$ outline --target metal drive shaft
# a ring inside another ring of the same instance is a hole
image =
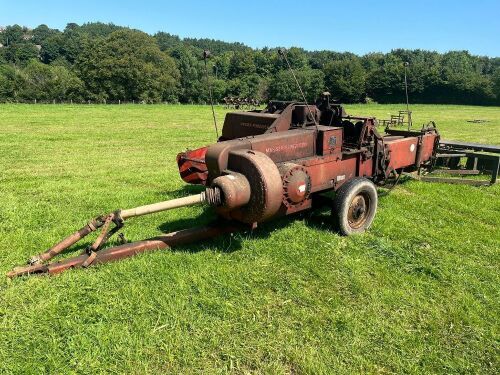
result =
[[[203,203],[214,205],[219,205],[221,202],[221,197],[220,190],[216,187],[213,188],[209,188],[199,194],[189,196],[142,206],[118,211],[114,213],[94,219],[82,228],[64,239],[46,251],[31,258],[27,263],[31,265],[37,265],[51,259],[79,241],[92,232],[97,230],[105,224],[106,219],[114,221],[120,227],[125,219],[168,210]],[[95,250],[100,247],[107,233],[103,233]]]
[[[194,205],[205,202],[205,191],[199,194],[156,203],[123,210],[120,213],[121,218],[124,220],[133,217],[154,213],[182,207]]]

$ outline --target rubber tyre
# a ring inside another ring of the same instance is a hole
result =
[[[333,203],[332,212],[332,218],[334,226],[341,234],[346,236],[354,234],[362,233],[368,229],[374,220],[376,213],[378,201],[377,191],[375,185],[369,180],[365,178],[355,178],[343,184],[336,193]]]

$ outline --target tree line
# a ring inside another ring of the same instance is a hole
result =
[[[213,53],[208,62],[209,74],[215,100],[219,102],[229,96],[255,98],[263,102],[270,99],[285,100],[300,100],[301,96],[294,79],[276,48],[253,49],[240,43],[230,43],[209,39],[182,38],[163,32],[150,35],[141,31],[111,24],[97,23],[78,24],[70,23],[62,31],[43,25],[31,29],[17,25],[0,28],[0,101],[31,101],[114,102],[121,101],[185,103],[207,103],[208,97],[202,53],[205,48]],[[310,51],[294,47],[287,50],[287,55],[308,100],[314,100],[322,91],[329,91],[333,97],[344,102],[369,102],[392,103],[404,101],[404,63],[408,62],[408,89],[412,103],[438,103],[496,105],[500,104],[500,58],[472,55],[466,51],[439,53],[431,51],[396,49],[388,53],[371,53],[360,56],[348,52]]]

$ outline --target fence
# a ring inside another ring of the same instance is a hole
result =
[[[209,102],[188,103],[146,100],[106,100],[105,99],[99,100],[68,100],[54,99],[50,100],[28,99],[4,100],[0,99],[0,103],[10,103],[33,104],[58,104],[81,105],[112,105],[139,104],[143,105],[150,104],[179,105],[179,104],[204,105],[209,105]],[[253,99],[244,99],[246,100],[234,99],[230,101],[225,99],[221,102],[216,102],[215,105],[224,105],[227,109],[231,108],[240,109],[255,109],[262,106],[263,102]]]
[[[144,105],[149,104],[166,104],[164,105],[183,104],[178,102],[149,101],[129,100],[118,100],[114,101],[102,100],[55,100],[57,99],[49,100],[27,99],[23,100],[0,100],[0,103],[8,103],[31,104],[58,104],[81,105],[115,105],[136,104],[140,104]],[[208,104],[206,103],[195,103],[198,104]]]

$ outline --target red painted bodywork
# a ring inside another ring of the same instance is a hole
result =
[[[206,166],[205,159],[206,152],[208,147],[203,147],[198,149],[186,151],[177,155],[177,162],[181,178],[186,182],[192,184],[200,184],[205,185],[207,177],[207,170]]]
[[[418,138],[414,137],[407,137],[409,138],[404,138],[385,142],[385,145],[388,150],[390,156],[390,160],[389,167],[394,169],[398,169],[410,166],[415,164],[417,147],[418,142]]]
[[[280,165],[295,165],[306,172],[308,190],[305,200],[296,204],[291,204],[284,198],[280,214],[288,214],[310,208],[314,194],[330,190],[336,190],[346,182],[357,177],[365,177],[377,182],[385,180],[390,175],[403,170],[414,170],[424,163],[429,163],[434,154],[439,135],[434,128],[424,129],[420,131],[392,131],[382,137],[377,131],[375,118],[349,117],[341,110],[334,126],[322,124],[323,114],[318,106],[310,114],[304,106],[298,106],[300,110],[294,111],[294,104],[289,104],[279,115],[265,113],[261,115],[256,111],[248,113],[228,114],[224,126],[222,139],[217,144],[177,155],[181,176],[186,182],[210,185],[212,181],[228,169],[228,158],[233,151],[250,150],[257,151],[267,155],[280,169]],[[305,117],[310,123],[299,126],[293,122],[302,121]],[[311,117],[312,113],[316,118],[316,125]],[[240,133],[246,135],[238,137]]]

